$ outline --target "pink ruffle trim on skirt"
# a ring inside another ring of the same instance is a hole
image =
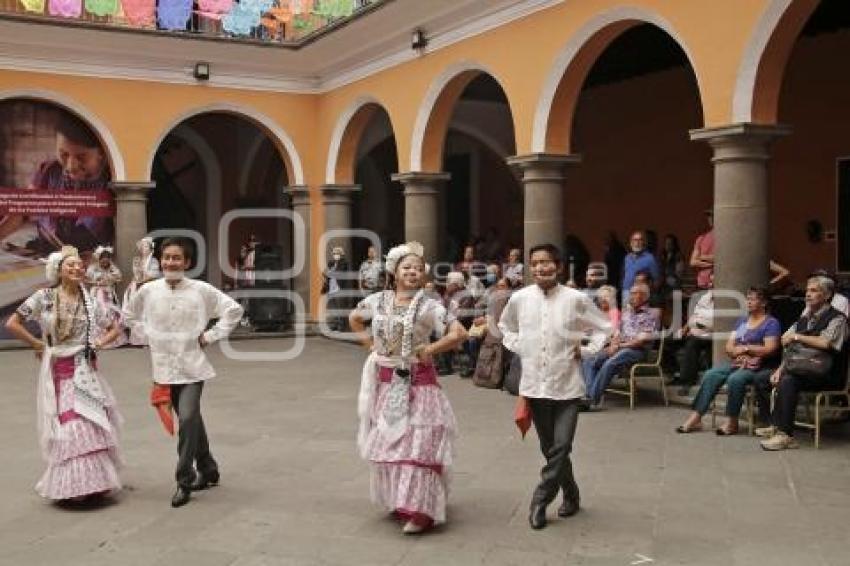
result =
[[[455,417],[447,397],[437,385],[412,385],[409,412],[409,428],[401,438],[391,443],[386,440],[377,428],[373,427],[367,442],[367,457],[371,464],[371,496],[373,501],[387,510],[406,516],[425,516],[438,524],[446,521],[446,504],[449,488],[454,442],[457,432]],[[375,404],[372,411],[372,423],[376,422],[384,406],[389,383],[379,381]]]
[[[54,381],[57,391],[57,401],[60,418],[60,433],[49,445],[47,468],[34,489],[43,497],[55,500],[67,499],[98,493],[118,490],[122,487],[118,473],[121,463],[118,446],[121,418],[114,405],[114,396],[105,381],[101,380],[107,395],[107,411],[112,430],[108,431],[73,412],[73,359],[59,359],[54,365]]]

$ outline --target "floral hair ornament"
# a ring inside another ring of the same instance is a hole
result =
[[[59,282],[59,270],[60,272],[62,262],[69,257],[74,257],[79,259],[79,254],[77,248],[70,246],[63,246],[60,251],[54,252],[49,255],[45,261],[45,274],[49,284],[54,285]]]
[[[136,242],[136,247],[139,252],[142,252],[143,244],[147,244],[150,251],[153,252],[155,245],[154,240],[150,237],[145,237]]]
[[[99,260],[102,254],[106,253],[110,256],[112,256],[114,252],[113,248],[109,246],[99,246],[92,252],[92,256],[97,260]]]
[[[403,258],[409,255],[414,255],[424,260],[424,247],[418,242],[413,241],[394,247],[387,253],[386,260],[386,268],[388,272],[394,274],[398,265]],[[426,273],[428,268],[426,263]]]

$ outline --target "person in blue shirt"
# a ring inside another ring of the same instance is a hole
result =
[[[643,271],[647,272],[651,277],[654,286],[660,281],[660,272],[658,264],[654,255],[646,249],[646,235],[641,231],[634,231],[630,238],[630,251],[626,256],[624,260],[623,278],[621,289],[624,294],[624,304],[628,297],[628,292],[634,284],[636,274]]]

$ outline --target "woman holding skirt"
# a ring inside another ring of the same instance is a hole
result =
[[[353,331],[360,333],[371,353],[364,366],[358,405],[359,424],[358,445],[361,456],[371,463],[371,500],[394,514],[403,524],[403,532],[407,534],[419,533],[445,521],[450,471],[457,428],[451,405],[439,385],[433,359],[434,354],[452,350],[466,339],[466,332],[461,324],[449,316],[441,302],[427,296],[423,289],[427,269],[421,244],[413,242],[391,249],[386,264],[390,280],[390,290],[375,293],[360,302],[349,318]],[[371,321],[370,334],[365,331],[366,321]],[[430,341],[432,334],[438,338],[434,343]]]
[[[114,397],[106,381],[97,372],[96,351],[116,338],[121,330],[85,289],[83,266],[76,249],[67,246],[47,257],[47,280],[54,286],[34,292],[10,317],[6,324],[7,329],[17,337],[32,346],[40,363],[37,392],[38,432],[43,456],[48,467],[36,487],[36,491],[43,497],[56,501],[98,498],[122,487],[117,470],[119,466],[118,443],[120,420]],[[35,337],[23,325],[24,320],[37,320],[41,326],[42,340]],[[98,324],[108,328],[107,333],[94,338]]]

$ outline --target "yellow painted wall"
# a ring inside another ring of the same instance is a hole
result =
[[[426,93],[435,81],[467,66],[486,68],[502,86],[512,109],[518,154],[531,153],[534,117],[544,85],[553,80],[553,66],[560,53],[586,28],[602,29],[617,17],[652,21],[670,30],[691,58],[699,83],[699,93],[706,126],[724,125],[731,120],[734,91],[741,58],[765,9],[777,0],[632,0],[627,3],[614,0],[571,0],[436,51],[325,94],[305,95],[216,88],[205,84],[179,85],[139,81],[100,79],[0,70],[0,92],[18,89],[38,89],[58,93],[98,116],[115,138],[126,164],[126,180],[148,180],[150,159],[162,136],[185,116],[219,103],[246,108],[265,116],[289,135],[303,163],[305,182],[312,191],[312,241],[314,249],[325,223],[317,187],[325,182],[325,172],[331,136],[340,115],[360,97],[375,99],[387,110],[396,135],[400,171],[409,171],[413,130]],[[314,298],[318,296],[319,274],[313,270]],[[451,112],[452,108],[438,108],[437,112]],[[322,41],[333,41],[332,35]]]
[[[567,2],[411,61],[336,90],[320,98],[319,146],[326,152],[336,120],[360,96],[374,96],[387,110],[395,129],[401,170],[408,170],[412,134],[418,111],[428,88],[446,70],[464,63],[479,65],[488,70],[505,90],[514,118],[518,154],[531,152],[533,119],[541,92],[552,71],[555,60],[570,40],[582,27],[611,13],[623,12],[627,6],[635,13],[665,21],[683,42],[683,47],[691,56],[700,84],[706,126],[721,125],[730,121],[733,95],[741,57],[768,0],[671,1],[667,0],[636,0],[627,4],[610,0],[584,0]]]

